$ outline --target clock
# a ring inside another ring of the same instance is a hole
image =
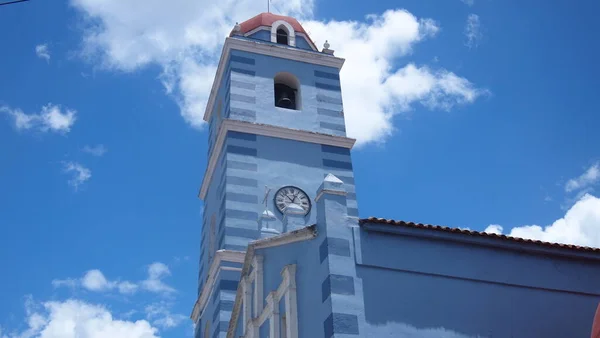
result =
[[[286,186],[281,188],[275,193],[274,200],[277,209],[282,213],[284,213],[287,207],[294,204],[298,206],[302,209],[302,215],[307,215],[311,208],[311,203],[309,198],[305,192],[298,188],[293,186]]]

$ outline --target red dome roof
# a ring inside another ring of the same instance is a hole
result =
[[[261,13],[254,17],[241,23],[241,33],[245,34],[252,30],[261,26],[266,26],[271,27],[274,22],[280,20],[287,21],[285,22],[289,23],[296,32],[300,32],[308,36],[303,28],[298,21],[294,18],[286,16],[278,15],[270,13]]]

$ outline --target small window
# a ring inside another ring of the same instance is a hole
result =
[[[289,73],[278,73],[274,79],[274,102],[276,107],[297,110],[301,110],[300,84],[296,77]]]
[[[285,29],[281,28],[278,28],[276,32],[277,39],[277,43],[280,44],[288,45],[288,33]]]

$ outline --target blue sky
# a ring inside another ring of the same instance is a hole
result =
[[[195,299],[202,205],[196,197],[206,163],[207,134],[201,119],[223,38],[234,24],[265,10],[266,4],[245,0],[233,4],[222,1],[94,0],[34,1],[0,7],[0,79],[0,263],[3,278],[0,293],[0,337],[72,337],[59,330],[61,321],[77,310],[81,327],[88,327],[91,318],[101,318],[108,337],[120,327],[127,337],[191,337],[189,314]],[[359,141],[353,153],[360,217],[374,216],[504,233],[539,239],[600,247],[600,202],[594,189],[599,181],[600,103],[597,99],[600,50],[595,44],[596,32],[589,24],[600,9],[598,1],[581,0],[576,7],[566,1],[419,0],[405,1],[273,1],[272,11],[297,16],[320,47],[326,38],[339,56],[347,59],[341,78],[349,133]]]

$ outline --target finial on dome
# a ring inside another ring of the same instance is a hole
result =
[[[330,43],[329,45],[328,40],[326,40],[323,46],[324,47],[322,51],[324,53],[332,55],[334,54],[334,50],[329,49],[330,47]]]
[[[238,35],[240,34],[241,30],[241,26],[237,21],[233,29],[233,34]]]

